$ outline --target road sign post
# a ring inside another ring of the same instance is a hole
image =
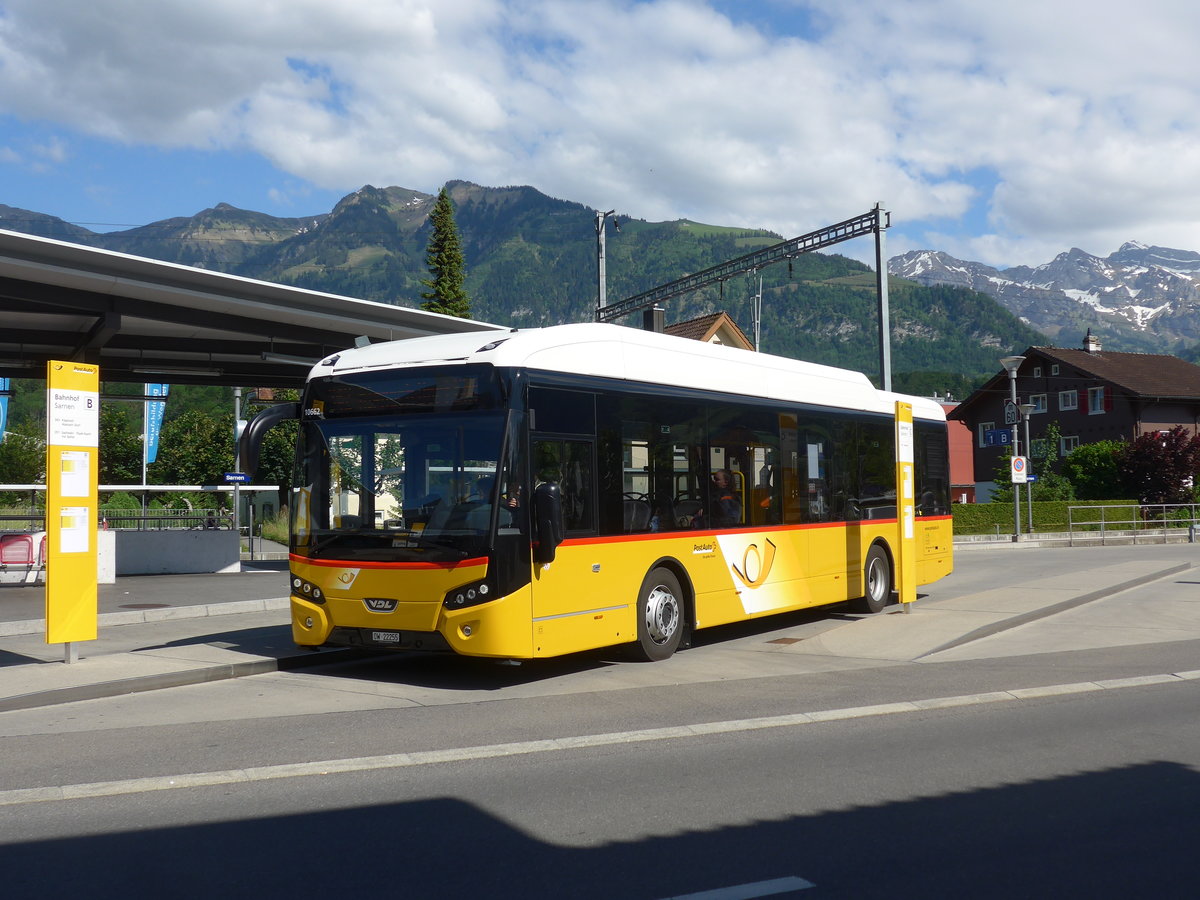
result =
[[[896,558],[895,583],[902,609],[910,613],[916,597],[916,552],[915,525],[914,455],[914,431],[912,405],[898,400],[895,405],[896,451],[896,499],[899,529]]]

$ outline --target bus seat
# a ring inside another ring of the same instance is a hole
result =
[[[643,531],[648,528],[651,515],[651,509],[648,501],[628,498],[623,500],[624,528],[625,532]]]
[[[0,536],[0,564],[6,565],[29,566],[37,564],[34,548],[34,536],[30,534],[8,534]]]
[[[38,581],[46,566],[47,537],[44,532],[32,534],[0,534],[0,579],[7,583],[17,579],[26,583],[34,583]]]
[[[703,504],[697,500],[681,500],[674,503],[674,520],[677,527],[682,528],[689,528],[693,526],[693,520],[697,513],[701,511]]]

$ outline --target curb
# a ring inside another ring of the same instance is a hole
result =
[[[213,682],[279,671],[289,671],[374,657],[376,654],[355,648],[309,651],[302,654],[277,658],[261,658],[238,663],[223,664],[176,672],[126,678],[101,683],[75,686],[31,693],[0,699],[0,712],[30,709],[79,701],[108,698],[168,688]]]
[[[985,638],[1086,604],[1136,587],[1176,575],[1194,568],[1194,563],[1183,563],[1095,591],[997,622],[985,625],[916,657],[917,660]]]
[[[98,626],[137,625],[176,619],[199,618],[276,610],[289,608],[290,602],[288,597],[257,600],[235,601],[205,605],[170,607],[148,610],[135,610],[98,614]],[[45,633],[45,623],[42,619],[0,622],[0,637],[40,634]]]

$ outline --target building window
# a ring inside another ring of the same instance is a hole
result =
[[[1058,392],[1058,402],[1060,410],[1075,410],[1078,406],[1078,392],[1074,390]]]
[[[1034,367],[1033,372],[1033,378],[1042,378],[1042,369],[1039,365],[1038,367]]]
[[[1029,455],[1035,458],[1044,458],[1048,456],[1048,441],[1044,438],[1035,438],[1031,440],[1031,446]]]
[[[1051,366],[1051,375],[1056,376],[1060,374],[1060,367],[1057,363]]]
[[[1062,436],[1060,440],[1060,449],[1061,455],[1066,456],[1079,446],[1079,440],[1078,436]]]
[[[987,422],[978,424],[978,447],[982,448],[983,447],[988,446],[986,438],[987,432],[995,429],[995,422]]]
[[[1047,413],[1047,394],[1030,395],[1029,401],[1033,408],[1030,414]]]
[[[1103,414],[1106,410],[1106,387],[1088,388],[1088,415]]]

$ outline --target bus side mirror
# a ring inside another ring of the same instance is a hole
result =
[[[561,489],[556,482],[544,482],[534,489],[533,508],[536,539],[533,549],[535,563],[551,563],[555,558],[556,547],[562,542],[564,535]]]
[[[273,406],[260,411],[243,429],[238,439],[238,452],[241,471],[253,477],[257,472],[259,461],[259,453],[263,439],[270,428],[283,421],[300,419],[300,404],[296,401]]]

